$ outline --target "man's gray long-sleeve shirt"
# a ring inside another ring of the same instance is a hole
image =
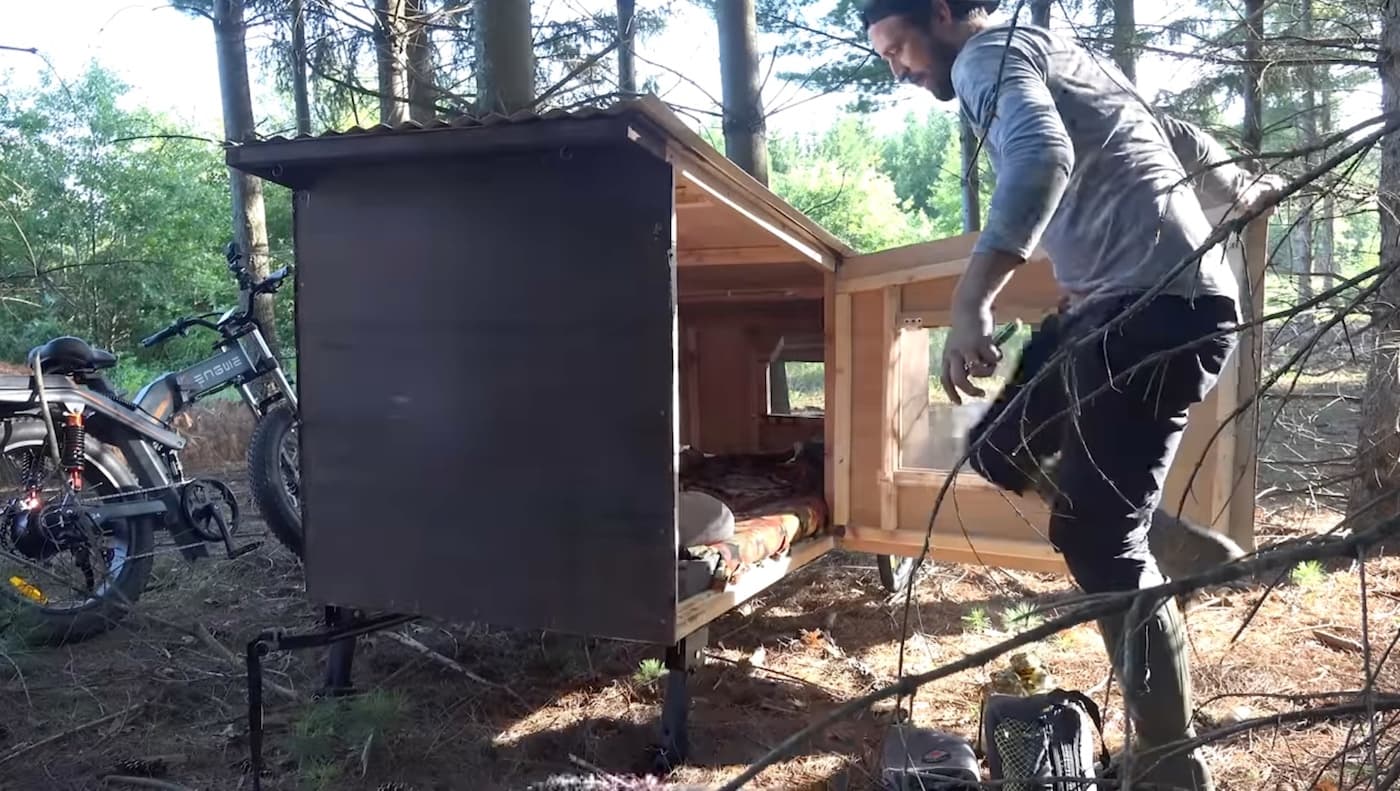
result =
[[[1217,142],[1190,124],[1155,114],[1116,67],[1071,41],[1043,28],[1020,25],[987,28],[972,37],[954,62],[952,77],[960,103],[990,157],[998,179],[976,250],[997,250],[1027,257],[1038,244],[1051,256],[1056,281],[1078,300],[1131,293],[1153,287],[1203,243],[1213,229],[1192,186],[1199,188],[1210,204],[1233,204],[1251,174],[1231,165],[1212,167],[1229,159]],[[1218,245],[1171,282],[1166,293],[1188,296],[1212,294],[1239,298],[1238,283]]]

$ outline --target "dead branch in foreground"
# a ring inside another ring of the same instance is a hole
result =
[[[843,704],[786,739],[752,764],[742,773],[720,787],[717,791],[735,791],[809,739],[823,732],[838,721],[851,717],[883,699],[911,694],[921,686],[951,675],[984,665],[1017,648],[1046,638],[1059,632],[1102,617],[1152,605],[1178,595],[1221,584],[1240,581],[1267,571],[1290,567],[1304,561],[1363,556],[1367,550],[1400,534],[1400,516],[1393,516],[1374,527],[1345,537],[1305,540],[1289,546],[1262,550],[1254,556],[1223,564],[1209,571],[1140,590],[1098,595],[1087,599],[1072,612],[956,661],[926,672],[906,676],[894,683]]]
[[[0,766],[37,749],[135,712],[149,705],[151,701],[142,701],[98,718],[85,722],[71,728],[36,741],[18,745],[6,753],[0,756]]]

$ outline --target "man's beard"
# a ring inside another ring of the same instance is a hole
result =
[[[934,57],[937,68],[928,72],[927,88],[939,101],[950,101],[956,98],[956,94],[951,77],[952,64],[959,53],[958,47],[930,37],[929,45]]]

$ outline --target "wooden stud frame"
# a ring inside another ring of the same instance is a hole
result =
[[[835,522],[839,525],[839,549],[917,557],[924,543],[928,516],[936,495],[948,478],[946,471],[906,469],[901,463],[904,398],[917,396],[903,380],[900,327],[947,324],[952,316],[946,306],[929,304],[930,285],[943,280],[948,294],[964,268],[976,237],[975,233],[854,258],[844,263],[837,273],[837,413],[844,418],[837,425]],[[1163,504],[1172,511],[1184,500],[1188,517],[1226,533],[1246,548],[1253,548],[1254,417],[1246,410],[1237,427],[1220,431],[1212,442],[1209,436],[1258,385],[1258,331],[1248,331],[1209,398],[1192,409],[1192,421],[1172,470]],[[1063,572],[1063,562],[1045,536],[1049,512],[1041,501],[1006,494],[964,467],[945,496],[931,540],[932,555],[954,561],[984,563],[1031,570]],[[878,520],[873,523],[852,517],[853,479],[871,472],[850,466],[851,416],[861,405],[851,404],[850,368],[852,304],[862,294],[879,292],[888,361],[880,401],[882,433],[877,471]],[[1224,248],[1240,281],[1245,319],[1262,311],[1262,281],[1268,217],[1254,222],[1239,241],[1227,241]],[[1033,323],[1055,308],[1058,296],[1045,260],[1045,269],[1020,271],[995,308],[999,321],[1016,317]],[[924,304],[909,304],[910,288],[921,289]],[[1199,460],[1201,466],[1186,497],[1181,494]],[[1211,219],[1218,222],[1224,212],[1215,210]]]

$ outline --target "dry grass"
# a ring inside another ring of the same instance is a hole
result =
[[[190,440],[181,457],[188,469],[200,470],[244,463],[249,439],[254,425],[253,416],[242,401],[219,399],[198,402],[175,418],[175,427]]]
[[[391,779],[420,788],[520,788],[554,774],[577,772],[570,755],[614,773],[639,772],[657,725],[661,683],[640,670],[655,649],[558,635],[429,624],[404,628],[417,639],[491,681],[508,683],[529,705],[455,674],[382,635],[364,639],[357,659],[357,683],[373,695],[353,707],[267,697],[269,788],[374,788]],[[196,639],[163,623],[137,620],[119,632],[70,649],[6,649],[24,675],[0,669],[7,731],[0,753],[144,700],[147,708],[35,752],[1,769],[13,788],[91,789],[123,759],[174,757],[169,776],[189,788],[236,788],[247,749],[241,673]],[[694,764],[675,773],[676,782],[711,783],[724,780],[817,714],[894,677],[900,607],[882,596],[866,557],[831,555],[712,625],[711,659],[692,681]],[[1361,657],[1320,644],[1312,630],[1360,639],[1357,572],[1306,574],[1275,592],[1237,646],[1228,642],[1257,597],[1257,591],[1235,594],[1195,607],[1189,614],[1197,693],[1206,723],[1275,711],[1280,702],[1257,694],[1327,692],[1357,686]],[[296,568],[285,551],[269,546],[245,558],[190,567],[167,559],[146,602],[148,614],[177,625],[199,622],[237,654],[249,636],[270,625],[311,629],[313,612],[301,596]],[[940,564],[921,580],[905,669],[925,670],[1000,640],[1006,609],[1067,591],[1062,579]],[[1344,724],[1263,732],[1211,748],[1210,759],[1224,789],[1306,787],[1322,758],[1339,749],[1348,735]],[[801,755],[775,766],[756,788],[871,788],[875,754],[890,713],[885,709],[839,726]],[[912,702],[917,723],[964,734],[975,732],[977,692],[986,672],[967,672],[928,686]],[[1107,669],[1096,631],[1084,625],[1034,647],[1063,685],[1088,690],[1102,682]],[[1400,562],[1388,557],[1368,564],[1371,623],[1387,638],[1400,605]],[[320,650],[272,655],[267,677],[306,694],[319,684]],[[1122,722],[1116,699],[1109,702],[1109,740],[1121,739]],[[1400,689],[1400,674],[1391,663],[1378,678],[1381,689]],[[971,614],[978,608],[990,617],[985,627]]]
[[[273,654],[267,661],[267,678],[304,696],[298,702],[268,695],[267,789],[374,789],[391,780],[416,789],[508,789],[560,774],[582,774],[581,762],[621,775],[642,771],[657,727],[663,683],[647,662],[661,656],[658,648],[472,625],[420,623],[402,630],[491,682],[508,684],[526,703],[499,689],[483,686],[380,634],[361,641],[355,679],[366,695],[351,701],[310,701],[320,681],[324,651]],[[265,534],[263,548],[233,562],[216,557],[193,567],[164,551],[140,616],[112,634],[65,649],[32,649],[0,634],[0,759],[21,745],[57,735],[59,739],[0,766],[0,789],[95,789],[127,759],[160,760],[167,780],[192,789],[246,789],[247,738],[241,669],[182,628],[198,623],[235,654],[264,627],[312,630],[317,612],[303,596],[300,568]],[[692,680],[692,764],[674,773],[675,782],[705,784],[726,780],[815,716],[895,677],[901,605],[882,594],[870,558],[835,552],[711,625],[711,658]],[[1229,642],[1261,595],[1260,588],[1206,599],[1188,613],[1196,692],[1203,727],[1291,707],[1277,696],[1355,689],[1363,672],[1361,655],[1322,643],[1313,630],[1356,641],[1361,638],[1358,568],[1303,568],[1270,596],[1238,643]],[[939,564],[927,569],[917,587],[905,671],[929,669],[1005,638],[1010,614],[1052,602],[1071,588],[1058,576]],[[1209,747],[1208,758],[1223,789],[1309,789],[1320,766],[1347,742],[1354,721],[1256,731]],[[768,771],[751,787],[791,789],[872,788],[879,743],[893,710],[883,706],[832,731]],[[1109,742],[1120,742],[1124,725],[1115,689],[1100,687],[1108,668],[1096,630],[1083,625],[1033,647],[1063,686],[1089,690],[1107,706]],[[1264,456],[1318,458],[1355,435],[1354,406],[1343,400],[1324,407],[1305,399],[1288,406]],[[247,425],[232,411],[196,415],[191,469],[227,475],[244,504],[250,502],[240,474]],[[978,689],[991,667],[947,678],[920,691],[912,703],[916,723],[970,736],[976,728]],[[1326,530],[1339,519],[1334,498],[1292,495],[1266,499],[1259,510],[1262,541]],[[1378,652],[1400,624],[1400,560],[1383,556],[1367,563],[1368,612]],[[1264,467],[1264,485],[1290,486],[1312,475],[1287,467]],[[1391,659],[1378,676],[1379,689],[1400,690],[1400,670]],[[87,730],[65,732],[138,703],[146,704]],[[251,521],[243,535],[265,531]]]

